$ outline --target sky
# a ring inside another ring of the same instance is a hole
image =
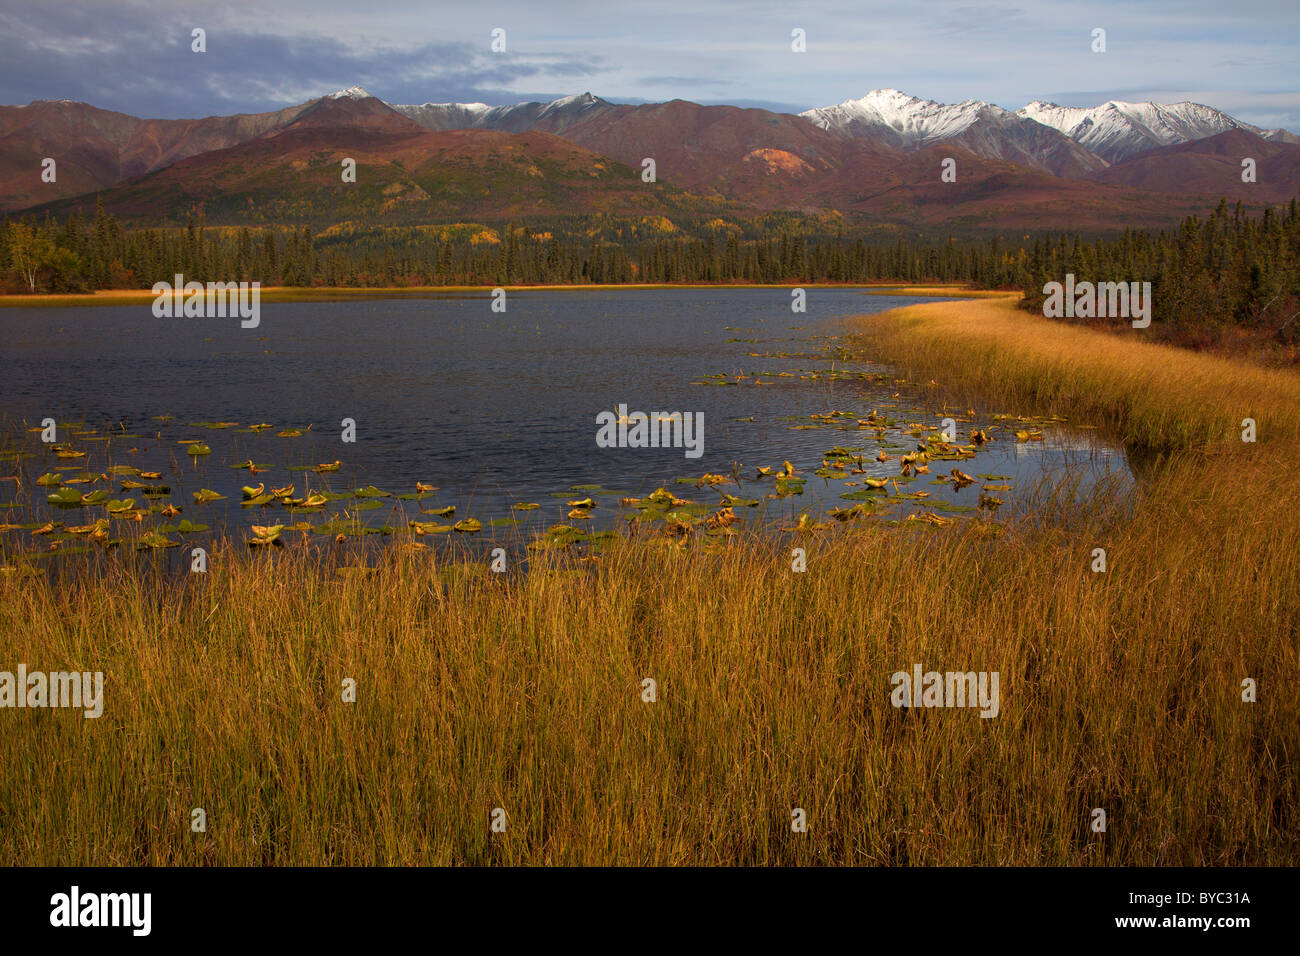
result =
[[[1138,0],[974,2],[967,0],[819,0],[809,3],[763,0],[623,0],[442,3],[423,0],[229,0],[198,3],[187,0],[0,0],[0,105],[66,98],[145,117],[174,118],[271,110],[356,85],[391,103],[455,102],[516,103],[590,91],[613,102],[655,102],[677,98],[793,112],[855,98],[886,86],[943,103],[979,98],[1013,110],[1036,98],[1070,106],[1094,106],[1111,99],[1202,102],[1261,127],[1300,130],[1300,8],[1296,0]],[[193,29],[206,31],[206,53],[191,50]],[[1106,52],[1091,51],[1095,28],[1106,30]],[[795,29],[805,31],[806,53],[790,49]],[[505,52],[491,50],[493,30],[505,30]]]

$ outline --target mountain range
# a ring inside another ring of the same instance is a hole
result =
[[[0,211],[86,209],[98,201],[121,218],[140,223],[173,222],[201,203],[210,223],[338,222],[357,218],[399,222],[590,213],[630,215],[722,215],[764,210],[832,211],[892,223],[968,229],[1112,229],[1130,225],[1167,225],[1225,196],[1252,204],[1284,203],[1300,192],[1300,137],[1283,130],[1263,130],[1204,105],[1109,102],[1087,110],[1036,101],[1014,112],[979,100],[945,105],[890,89],[799,114],[690,103],[616,104],[587,92],[543,103],[494,106],[478,103],[387,104],[357,86],[274,112],[185,120],[144,119],[65,100],[0,107]],[[354,158],[360,172],[352,189],[340,181],[339,163]],[[1247,156],[1256,160],[1257,182],[1242,183],[1241,162]],[[57,182],[40,180],[43,158],[57,159]],[[956,182],[941,182],[939,169],[948,158],[956,161]],[[657,183],[641,182],[642,161],[655,160]]]

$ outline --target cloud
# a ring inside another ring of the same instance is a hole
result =
[[[424,0],[225,0],[219,5],[183,0],[64,0],[0,12],[0,103],[66,97],[141,115],[176,117],[277,108],[355,84],[393,102],[464,101],[511,104],[589,90],[615,102],[650,102],[676,98],[805,109],[858,97],[874,87],[894,87],[945,103],[980,98],[1013,109],[1033,99],[1060,99],[1064,89],[1088,105],[1103,102],[1117,90],[1188,91],[1182,98],[1199,99],[1260,125],[1300,126],[1293,95],[1271,91],[1300,89],[1300,7],[1291,0],[1237,0],[1227,9],[1215,0],[934,0],[922,6],[828,0],[805,6],[778,0],[615,0],[504,0],[478,5]],[[207,29],[208,54],[190,53],[190,29]],[[1091,29],[1107,29],[1108,52],[1091,53]],[[797,27],[808,33],[807,53],[790,50],[790,31]],[[491,31],[507,30],[507,54],[490,52]]]
[[[551,53],[496,55],[484,44],[456,41],[405,44],[296,32],[280,34],[252,31],[240,21],[206,18],[206,52],[196,54],[191,47],[192,18],[157,15],[134,4],[122,4],[117,17],[95,21],[91,7],[38,8],[20,19],[13,13],[0,14],[0,102],[21,103],[36,99],[74,99],[139,115],[169,118],[276,109],[356,84],[389,101],[518,101],[520,86],[567,90],[573,79],[597,79],[604,68],[600,55]]]
[[[703,88],[723,86],[728,85],[726,80],[696,76],[647,76],[640,78],[639,82],[648,86],[665,87],[677,86],[691,88]]]

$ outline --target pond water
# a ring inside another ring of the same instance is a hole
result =
[[[157,319],[148,306],[0,310],[0,431],[6,436],[0,475],[22,477],[0,483],[0,524],[15,524],[0,539],[7,554],[79,543],[66,529],[108,518],[104,502],[54,509],[47,495],[107,492],[108,500],[134,499],[132,510],[110,517],[109,536],[134,542],[147,530],[188,520],[246,537],[249,525],[304,524],[325,532],[406,527],[412,519],[435,525],[477,518],[485,537],[505,527],[530,533],[564,522],[591,531],[620,527],[630,516],[657,521],[664,511],[619,505],[662,487],[697,506],[677,514],[700,521],[733,494],[738,523],[790,524],[802,512],[821,522],[829,509],[867,504],[898,519],[914,511],[952,518],[977,512],[982,495],[1007,502],[1041,476],[1081,468],[1084,484],[1127,468],[1122,451],[1054,421],[1015,421],[931,407],[928,391],[848,353],[849,317],[928,299],[813,288],[804,314],[791,313],[788,289],[511,291],[505,313],[492,311],[488,293],[304,303],[262,303],[260,326],[244,330],[237,319]],[[621,405],[630,411],[703,413],[703,454],[688,458],[683,448],[597,447],[597,414]],[[927,461],[925,474],[902,474],[901,458],[931,440],[946,414],[957,418],[955,446],[972,446],[972,430],[987,433],[971,457]],[[265,494],[293,484],[292,501],[317,491],[330,499],[318,509],[294,509],[277,500],[245,507],[241,487],[264,484]],[[757,477],[759,465],[783,472],[787,460],[804,485]],[[58,451],[32,430],[49,417],[59,423]],[[723,474],[727,483],[700,487],[677,479]],[[33,545],[33,525],[62,521]],[[203,504],[192,497],[202,488],[226,496]],[[975,481],[939,483],[955,467]],[[895,479],[879,492],[866,490],[865,479]],[[344,419],[355,421],[355,442],[343,441]],[[208,446],[211,454],[188,455],[194,442]],[[437,489],[412,498],[419,482]],[[233,467],[251,461],[262,470]]]

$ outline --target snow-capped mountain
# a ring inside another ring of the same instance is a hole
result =
[[[350,99],[357,100],[374,98],[372,94],[360,86],[354,86],[327,95],[325,98],[334,100],[341,99]]]
[[[909,152],[941,143],[955,143],[982,157],[1011,161],[1058,175],[1079,176],[1105,167],[1105,162],[1054,129],[987,102],[972,100],[950,105],[911,96],[896,89],[878,89],[861,98],[799,114],[821,128],[860,139],[874,139]]]
[[[1300,137],[1285,130],[1264,130],[1239,120],[1219,110],[1189,101],[1174,104],[1110,102],[1091,108],[1064,107],[1037,100],[1014,112],[974,99],[951,105],[914,97],[894,89],[878,89],[861,98],[799,114],[820,127],[860,138],[873,138],[908,151],[942,143],[954,142],[983,157],[1009,160],[1061,175],[1085,175],[1148,150],[1197,141],[1232,130],[1242,130],[1275,142],[1300,143]],[[1073,149],[1052,134],[1063,136]]]
[[[981,112],[990,108],[988,104],[972,99],[952,106],[914,97],[895,89],[876,89],[859,99],[849,100],[833,106],[811,109],[799,114],[821,128],[861,137],[873,136],[902,149],[916,149],[961,133],[980,119]],[[990,107],[1004,114],[1008,111]]]
[[[390,104],[394,110],[430,129],[437,131],[455,129],[481,128],[484,115],[495,109],[501,111],[502,107],[491,107],[486,104],[476,103],[428,103],[416,105]]]
[[[611,109],[614,105],[587,91],[545,103],[531,102],[508,106],[491,107],[481,103],[428,103],[416,105],[389,104],[393,109],[429,129],[437,131],[456,129],[487,129],[508,132],[522,132],[536,128],[557,134],[569,126],[596,113]]]
[[[1114,100],[1093,108],[1064,107],[1040,101],[1034,101],[1017,111],[1018,115],[1054,128],[1113,164],[1150,149],[1195,141],[1235,129],[1240,129],[1273,141],[1297,143],[1300,138],[1284,130],[1263,130],[1203,104],[1184,102],[1168,105],[1149,102],[1132,103]]]

